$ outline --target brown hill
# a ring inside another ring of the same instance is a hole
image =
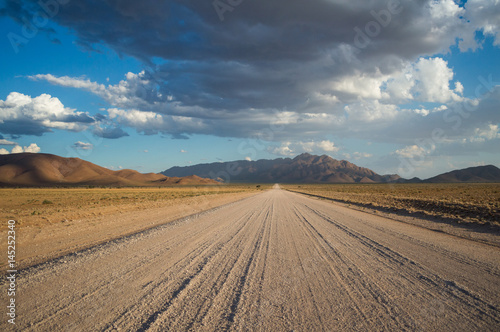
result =
[[[485,183],[487,182],[500,183],[500,169],[495,166],[491,165],[481,166],[467,168],[453,171],[441,174],[437,176],[428,179],[424,182],[439,183]]]
[[[20,153],[16,154],[0,155],[0,185],[9,186],[44,186],[67,185],[90,185],[113,186],[140,186],[182,184],[216,184],[215,180],[203,179],[189,178],[182,182],[180,178],[172,180],[161,174],[157,174],[153,173],[143,174],[133,170],[127,170],[113,171],[78,158],[65,158],[49,154]]]
[[[210,184],[216,184],[220,182],[210,179],[206,178],[202,178],[195,175],[189,175],[191,176],[179,177],[166,177],[165,175],[163,179],[154,180],[156,181],[154,183],[170,184],[189,185]]]
[[[127,169],[123,169],[125,170],[116,171],[115,174],[116,175],[121,177],[132,181],[143,182],[151,182],[160,180],[165,178],[165,176],[161,174],[155,173],[139,173],[138,171]]]

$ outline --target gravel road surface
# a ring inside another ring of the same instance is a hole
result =
[[[498,331],[500,323],[500,248],[421,228],[282,190],[276,185],[274,189],[213,210],[63,257],[25,270],[18,274],[16,299],[17,313],[15,330],[52,331],[340,331]],[[0,330],[14,330],[3,313]],[[1,303],[7,303],[6,280],[2,279]]]

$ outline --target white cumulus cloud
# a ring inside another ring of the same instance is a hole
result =
[[[336,152],[340,149],[334,145],[334,143],[328,140],[324,140],[317,143],[316,144],[317,147],[323,151],[328,152]]]
[[[0,100],[0,132],[19,135],[25,134],[38,135],[53,129],[60,129],[72,131],[82,131],[95,121],[86,112],[78,112],[74,109],[65,107],[59,99],[47,94],[43,94],[35,98],[16,92],[12,92],[7,96],[6,101]]]
[[[497,123],[497,125],[490,124],[483,128],[476,128],[474,132],[474,135],[468,139],[469,142],[483,142],[492,140],[496,139],[500,139],[499,127]],[[467,139],[464,139],[464,141],[467,141]]]
[[[100,97],[115,107],[126,108],[143,108],[151,106],[150,104],[162,100],[162,95],[157,90],[154,82],[146,78],[145,70],[136,74],[129,72],[125,75],[126,80],[121,80],[118,84],[112,85],[113,84],[105,85],[94,82],[87,78],[63,76],[59,77],[49,74],[40,74],[28,76],[31,80],[44,80],[52,84],[66,87],[70,87],[88,91]]]
[[[429,149],[426,149],[425,147],[417,145],[413,145],[409,146],[404,147],[406,148],[400,149],[395,151],[396,154],[404,158],[412,159],[415,158],[420,158],[428,154],[433,148]]]
[[[320,141],[291,141],[283,142],[278,146],[272,146],[268,148],[268,151],[273,154],[281,156],[293,156],[304,152],[313,153],[317,153],[321,154],[325,152],[330,152],[330,153],[339,151],[339,148],[335,146],[334,142],[327,140]]]
[[[429,102],[435,102],[442,103],[452,101],[460,101],[462,98],[456,94],[453,90],[450,89],[450,82],[453,78],[454,74],[452,69],[448,67],[447,62],[441,58],[436,58],[426,59],[422,58],[415,64],[415,79],[419,82],[416,89],[419,94],[419,100]]]
[[[500,30],[500,6],[498,0],[476,0],[474,1],[467,1],[464,6],[466,10],[464,17],[469,21],[467,32],[461,35],[462,39],[460,45],[461,50],[465,51],[469,48],[474,50],[480,46],[480,45],[475,38],[475,31],[481,31],[486,35],[493,37],[495,46],[500,46],[500,34],[498,33]]]
[[[15,145],[10,152],[7,149],[3,148],[0,149],[0,155],[10,154],[21,153],[39,153],[41,150],[39,146],[35,143],[31,143],[29,146],[25,146],[23,147],[19,145]]]

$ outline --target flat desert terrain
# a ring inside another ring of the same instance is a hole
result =
[[[0,189],[0,218],[6,221],[12,219],[16,221],[16,244],[18,248],[16,254],[17,268],[23,268],[69,253],[159,225],[244,198],[270,186],[242,185],[228,185],[224,186],[182,186],[155,188],[46,188],[40,189],[32,188]],[[0,243],[3,249],[7,247],[7,221],[0,226]],[[5,266],[7,262],[2,260],[0,266]]]
[[[84,249],[22,270],[18,275],[18,315],[16,329],[31,331],[264,331],[497,331],[500,321],[500,247],[455,236],[349,208],[345,205],[283,190],[277,185],[271,190],[246,192],[241,199],[213,209]],[[144,209],[133,213],[137,221],[155,219],[159,210]],[[2,320],[0,329],[8,330],[7,323]]]
[[[466,223],[480,225],[489,225],[500,226],[500,184],[494,183],[446,183],[440,184],[425,183],[421,184],[332,184],[286,185],[286,189],[353,205],[358,206],[394,212],[400,212],[444,219],[458,223]]]

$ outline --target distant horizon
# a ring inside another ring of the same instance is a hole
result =
[[[455,171],[465,170],[470,168],[485,167],[492,166],[500,169],[497,165],[492,164],[484,165],[473,166],[457,169],[451,169],[447,171],[433,175],[429,177],[425,178],[413,177],[422,180],[426,180],[443,174],[448,173]],[[295,156],[285,157],[280,157],[274,159],[278,159],[280,158],[285,159],[294,159],[300,156],[305,154],[317,157],[327,156],[335,160],[342,161],[346,161],[360,167],[369,168],[345,159],[337,159],[330,156],[328,154],[318,155],[311,154],[307,152],[302,153]],[[240,159],[242,160],[219,161],[213,163],[227,163],[245,161],[252,162],[250,161],[269,160],[275,160],[273,159],[269,159],[264,158],[262,159],[252,160],[248,160]],[[170,168],[177,167],[189,167],[193,166],[209,164],[214,164],[212,163],[201,163],[197,164],[184,166],[174,166]],[[396,173],[384,174],[378,174],[383,175],[400,175]],[[407,178],[401,177],[407,180],[410,180],[414,178]],[[168,169],[164,170],[167,171]]]
[[[345,161],[355,165],[356,166],[364,168],[371,169],[344,159],[336,159],[326,154],[321,155],[317,155],[311,154],[307,152],[304,152],[295,156],[285,157],[280,157],[272,159],[245,160],[246,159],[234,160],[222,161],[218,161],[210,163],[201,163],[192,165],[182,166],[174,166],[170,167],[158,172],[142,172],[139,170],[128,168],[111,169],[107,167],[94,163],[84,158],[76,157],[68,157],[71,158],[78,158],[87,162],[89,162],[97,166],[105,168],[111,171],[122,171],[127,170],[136,171],[143,174],[153,173],[154,174],[162,174],[172,168],[177,168],[190,167],[200,165],[206,165],[222,163],[247,162],[255,162],[263,160],[270,161],[281,159],[290,159],[292,160],[302,155],[309,155],[313,157],[319,157],[326,156],[338,161]],[[452,169],[445,171],[441,173],[435,174],[429,177],[425,178],[413,177],[423,181],[439,176],[456,171],[460,171],[472,168],[485,167],[492,166],[498,169],[500,169],[497,165],[491,164],[487,165],[483,165],[467,167],[459,169]],[[36,154],[54,156],[59,157],[63,157],[54,154],[46,153],[21,152],[13,154],[8,155],[23,154]],[[382,176],[396,175],[401,176],[396,173],[382,174],[374,172]],[[411,180],[414,178],[409,178],[401,177],[402,179],[407,180]],[[195,174],[191,174],[191,175],[198,176]],[[0,154],[0,160],[2,155]],[[235,181],[239,183],[241,181]]]

